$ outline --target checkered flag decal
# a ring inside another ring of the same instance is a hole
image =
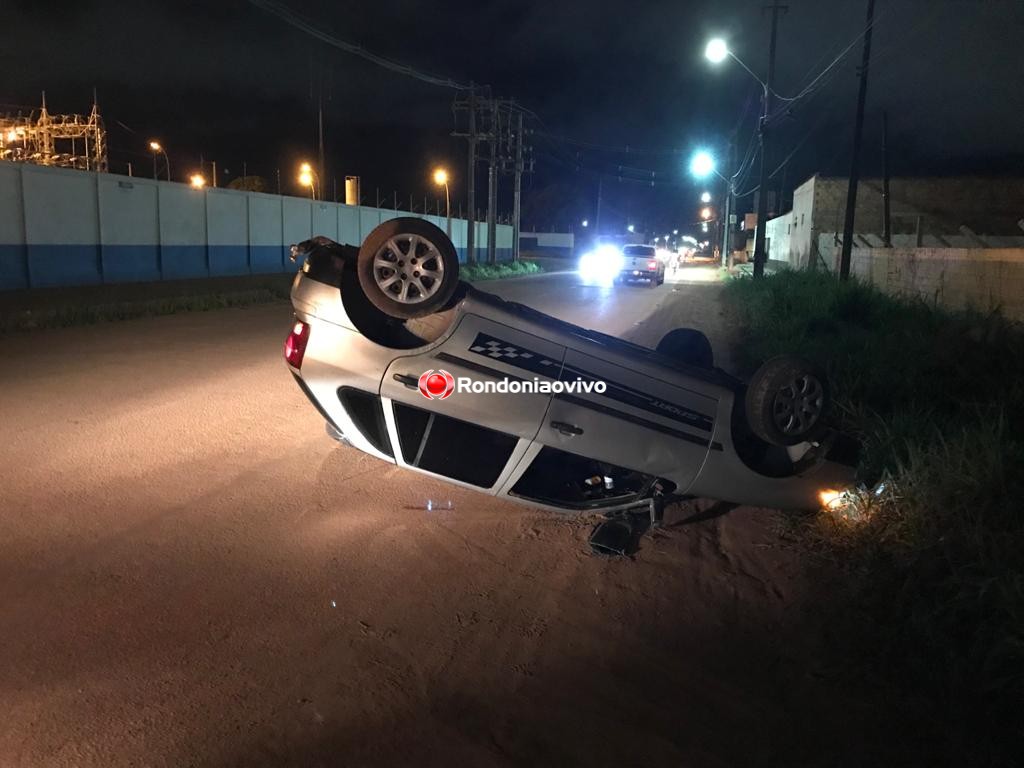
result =
[[[485,334],[478,334],[473,344],[469,349],[470,351],[493,360],[499,360],[518,367],[540,372],[549,372],[549,375],[554,375],[553,371],[558,370],[559,362],[539,355],[526,349]]]

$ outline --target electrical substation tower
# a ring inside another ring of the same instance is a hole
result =
[[[469,151],[467,187],[469,228],[467,238],[467,245],[470,263],[475,261],[476,171],[478,161],[486,159],[488,170],[488,201],[487,216],[488,230],[487,263],[496,263],[497,190],[499,174],[512,174],[514,178],[513,227],[513,256],[518,260],[521,198],[521,179],[524,172],[532,173],[534,166],[531,146],[527,144],[524,119],[528,111],[512,100],[494,98],[489,87],[474,87],[465,95],[461,95],[452,103],[457,128],[451,135],[467,139]],[[479,157],[478,150],[481,141],[489,146],[486,158]]]
[[[63,114],[51,114],[48,110],[44,91],[40,109],[26,113],[0,114],[0,160],[104,172],[108,171],[106,134],[95,97],[89,115]]]

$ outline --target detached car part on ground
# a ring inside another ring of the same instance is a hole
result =
[[[493,495],[554,510],[617,510],[635,507],[651,497],[675,493],[778,508],[815,508],[821,489],[847,487],[853,481],[853,457],[841,457],[836,435],[823,430],[827,395],[825,378],[801,360],[785,356],[768,361],[747,385],[715,367],[705,335],[688,328],[668,333],[655,351],[556,319],[525,306],[503,300],[459,281],[456,249],[440,229],[418,218],[398,218],[377,226],[359,248],[318,237],[293,247],[293,258],[303,259],[291,290],[296,319],[284,353],[296,381],[327,422],[328,433],[379,459]],[[487,393],[448,390],[444,385],[465,379],[495,383]],[[421,376],[434,371],[435,398],[421,388]],[[546,391],[501,392],[500,381],[507,390],[532,385]],[[548,391],[576,381],[576,391]]]

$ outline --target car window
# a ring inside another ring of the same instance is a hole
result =
[[[406,463],[421,469],[484,488],[492,487],[504,468],[517,442],[515,436],[401,403],[393,403],[402,456]]]
[[[341,387],[338,391],[338,397],[356,427],[372,446],[388,456],[393,456],[392,448],[388,434],[380,399],[376,393],[372,393],[348,387]]]
[[[653,257],[655,254],[655,250],[652,246],[633,245],[631,246],[627,246],[623,249],[623,253],[628,256],[642,256]]]
[[[583,508],[607,506],[645,497],[656,477],[604,462],[545,446],[511,489],[510,494],[535,501],[564,507]]]

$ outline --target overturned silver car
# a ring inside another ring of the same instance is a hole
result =
[[[768,361],[747,384],[713,367],[710,345],[698,330],[673,330],[652,350],[562,321],[459,282],[457,252],[442,230],[418,218],[398,218],[379,225],[358,248],[317,237],[293,247],[293,257],[302,261],[291,291],[296,320],[285,344],[285,358],[298,384],[326,421],[328,434],[384,461],[517,502],[561,511],[629,509],[656,495],[683,494],[776,508],[814,508],[823,489],[849,487],[854,476],[847,443],[824,426],[828,396],[825,377],[801,359],[784,356]]]

